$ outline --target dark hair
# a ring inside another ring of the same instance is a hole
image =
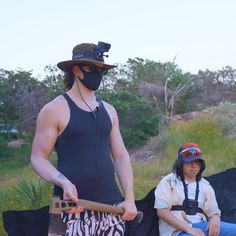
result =
[[[178,158],[178,160],[177,158],[175,162],[174,162],[172,170],[177,176],[178,177],[182,180],[184,179],[183,171],[183,167],[184,163],[183,160]],[[196,181],[200,181],[200,180],[202,176],[202,174],[205,169],[206,165],[205,166],[205,161],[203,160],[199,160],[200,162],[200,170],[196,177]]]
[[[71,89],[74,83],[74,75],[71,69],[67,71],[64,73],[63,81],[65,89],[67,90]]]

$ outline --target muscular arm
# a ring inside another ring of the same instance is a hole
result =
[[[31,163],[33,168],[37,174],[47,181],[60,187],[64,189],[64,196],[75,200],[77,199],[77,194],[74,188],[72,183],[53,166],[48,159],[54,147],[58,134],[58,124],[56,111],[52,104],[47,104],[40,112],[37,119],[36,131],[35,136],[33,141],[31,157]]]
[[[111,152],[114,163],[117,173],[124,195],[125,201],[120,205],[125,208],[126,212],[123,217],[123,219],[127,220],[132,219],[135,217],[136,213],[136,208],[134,202],[133,181],[133,175],[131,163],[129,155],[125,147],[120,133],[118,119],[116,112],[113,107],[112,116],[113,114],[113,124],[111,133],[110,138],[110,142]]]

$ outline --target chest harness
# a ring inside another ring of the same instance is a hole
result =
[[[185,179],[181,179],[182,183],[183,183],[184,189],[185,198],[182,204],[183,205],[172,205],[171,209],[169,210],[174,211],[183,211],[188,215],[194,215],[198,213],[204,214],[203,210],[202,209],[198,207],[198,203],[199,189],[199,181],[196,181],[196,186],[195,199],[189,199],[188,196],[188,191],[187,186],[184,180]]]

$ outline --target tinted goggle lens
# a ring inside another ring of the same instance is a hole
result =
[[[104,76],[105,75],[108,73],[108,69],[106,68],[100,68],[93,65],[84,65],[79,67],[83,70],[82,71],[90,73],[89,72],[93,73],[100,72],[102,72]]]
[[[194,148],[188,148],[180,152],[179,156],[183,158],[185,157],[192,156],[200,156],[201,154],[201,153],[200,149],[196,148],[192,147]]]

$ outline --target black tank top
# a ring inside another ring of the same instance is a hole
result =
[[[115,172],[112,160],[110,155],[109,140],[109,136],[112,128],[112,124],[109,116],[101,100],[98,100],[99,106],[95,114],[97,118],[93,117],[93,113],[80,109],[67,94],[62,94],[67,101],[70,111],[70,119],[65,129],[57,139],[55,146],[58,158],[57,163],[57,169],[71,181],[77,188],[79,198],[109,204],[113,204],[121,201],[122,197],[116,182],[115,179]],[[62,199],[63,195],[63,192],[61,188],[55,185],[54,190],[54,195],[59,195]]]

